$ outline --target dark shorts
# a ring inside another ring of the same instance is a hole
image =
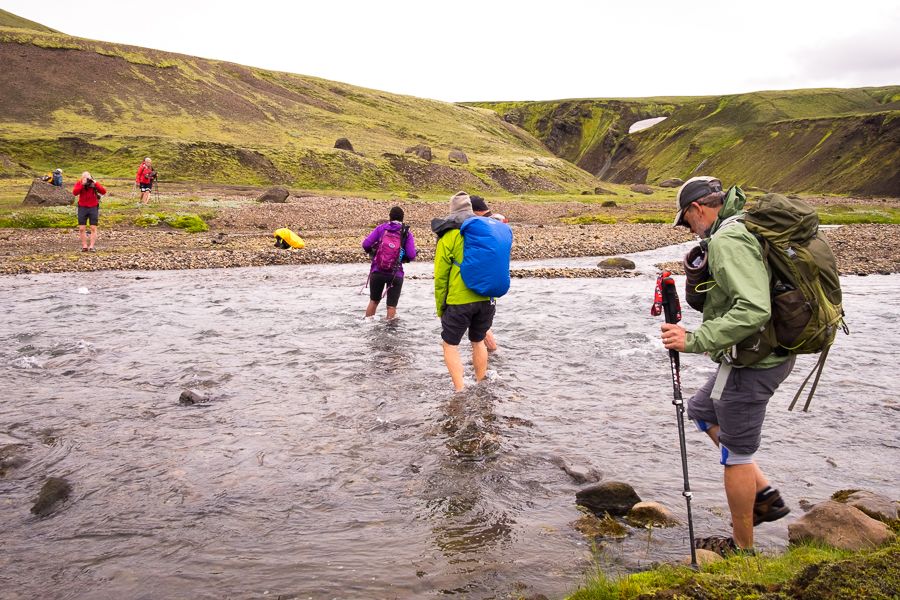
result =
[[[742,455],[751,455],[757,451],[760,445],[762,425],[765,418],[767,403],[779,386],[790,374],[795,362],[795,356],[778,365],[767,369],[737,368],[731,370],[720,399],[715,401],[710,397],[718,370],[709,379],[687,402],[687,415],[691,420],[703,422],[709,427],[716,425],[720,427],[718,434],[719,442],[732,453]]]
[[[150,183],[141,183],[139,184],[139,188],[142,193],[145,192],[151,192],[152,190],[152,182],[148,182]]]
[[[442,340],[450,345],[458,346],[466,329],[468,329],[468,337],[471,342],[482,342],[485,338],[487,331],[491,328],[496,306],[489,301],[478,302],[458,305],[448,305],[442,316]]]
[[[404,278],[400,276],[396,277],[376,271],[372,271],[370,281],[370,300],[374,302],[380,302],[385,286],[390,286],[387,291],[387,307],[396,307],[398,304]]]
[[[84,207],[79,205],[77,208],[78,212],[78,224],[81,226],[87,225],[90,220],[90,225],[97,226],[99,221],[99,206],[89,207]]]

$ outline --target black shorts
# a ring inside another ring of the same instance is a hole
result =
[[[148,183],[141,183],[139,184],[139,188],[142,193],[147,192],[151,192],[152,190],[152,181]]]
[[[385,274],[377,271],[372,271],[370,281],[370,300],[374,302],[380,302],[385,286],[390,286],[387,291],[387,307],[397,307],[403,284],[403,277]]]
[[[458,305],[448,305],[442,316],[442,340],[450,345],[458,346],[466,329],[468,329],[468,337],[471,342],[482,342],[485,338],[487,331],[491,328],[496,306],[489,301],[476,302]]]
[[[89,207],[84,207],[79,205],[77,208],[78,212],[78,224],[81,226],[87,225],[90,220],[90,225],[97,226],[99,221],[99,206]]]

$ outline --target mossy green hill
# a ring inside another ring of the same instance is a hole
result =
[[[0,27],[20,28],[49,33],[60,33],[58,31],[43,25],[16,15],[0,8]]]
[[[507,121],[522,127],[546,144],[555,154],[612,183],[657,183],[672,176],[686,179],[693,175],[714,174],[729,183],[788,192],[900,196],[900,173],[895,165],[900,164],[900,85],[881,88],[843,89],[817,89],[762,92],[724,96],[623,99],[588,99],[545,102],[477,102],[470,105],[496,110]],[[655,117],[667,117],[666,121],[629,135],[629,127],[637,121]]]
[[[88,169],[100,176],[132,177],[143,156],[151,156],[164,178],[251,184],[282,183],[296,188],[389,191],[453,191],[579,193],[597,185],[594,176],[553,155],[529,133],[502,120],[494,111],[394,94],[311,77],[278,72],[230,63],[20,28],[0,27],[0,176],[20,176],[60,167],[70,173]],[[430,162],[404,151],[416,145],[430,146],[434,158]],[[349,138],[355,151],[333,149],[337,138]],[[450,151],[464,151],[469,164],[449,160]]]

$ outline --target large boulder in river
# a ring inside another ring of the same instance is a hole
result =
[[[422,159],[427,161],[431,161],[433,157],[432,152],[430,147],[422,145],[418,145],[407,148],[404,153],[409,153],[414,154],[418,157]]]
[[[628,259],[620,257],[612,257],[600,261],[597,266],[602,269],[635,269],[636,267],[635,263]]]
[[[257,202],[264,203],[285,203],[290,194],[289,190],[282,186],[277,185],[270,188],[260,196],[257,198]]]
[[[22,204],[26,205],[43,207],[56,206],[66,206],[74,204],[77,199],[70,190],[63,187],[55,186],[45,182],[40,179],[35,179]]]
[[[354,152],[352,144],[348,138],[340,138],[335,141],[334,148],[337,149],[345,150],[347,151]]]
[[[450,152],[448,157],[450,162],[458,162],[464,164],[468,164],[468,160],[466,155],[463,151],[455,150]]]
[[[880,546],[893,539],[893,534],[885,524],[869,517],[853,507],[833,501],[826,501],[816,505],[806,514],[797,521],[788,526],[789,540],[793,543],[808,541],[826,544],[843,550],[856,551]]]
[[[612,516],[625,516],[635,504],[642,501],[631,486],[622,482],[607,482],[583,489],[576,493],[576,503],[590,510],[595,514],[601,516],[607,513]]]

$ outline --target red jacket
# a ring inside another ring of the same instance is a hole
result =
[[[97,182],[95,182],[95,188],[84,187],[80,178],[75,184],[72,191],[73,195],[79,196],[78,205],[84,207],[94,207],[99,205],[99,196],[97,193],[99,190],[99,194],[106,194],[106,190]]]
[[[136,177],[137,182],[143,184],[148,184],[152,182],[151,175],[153,172],[153,168],[145,163],[142,163],[139,168]]]

